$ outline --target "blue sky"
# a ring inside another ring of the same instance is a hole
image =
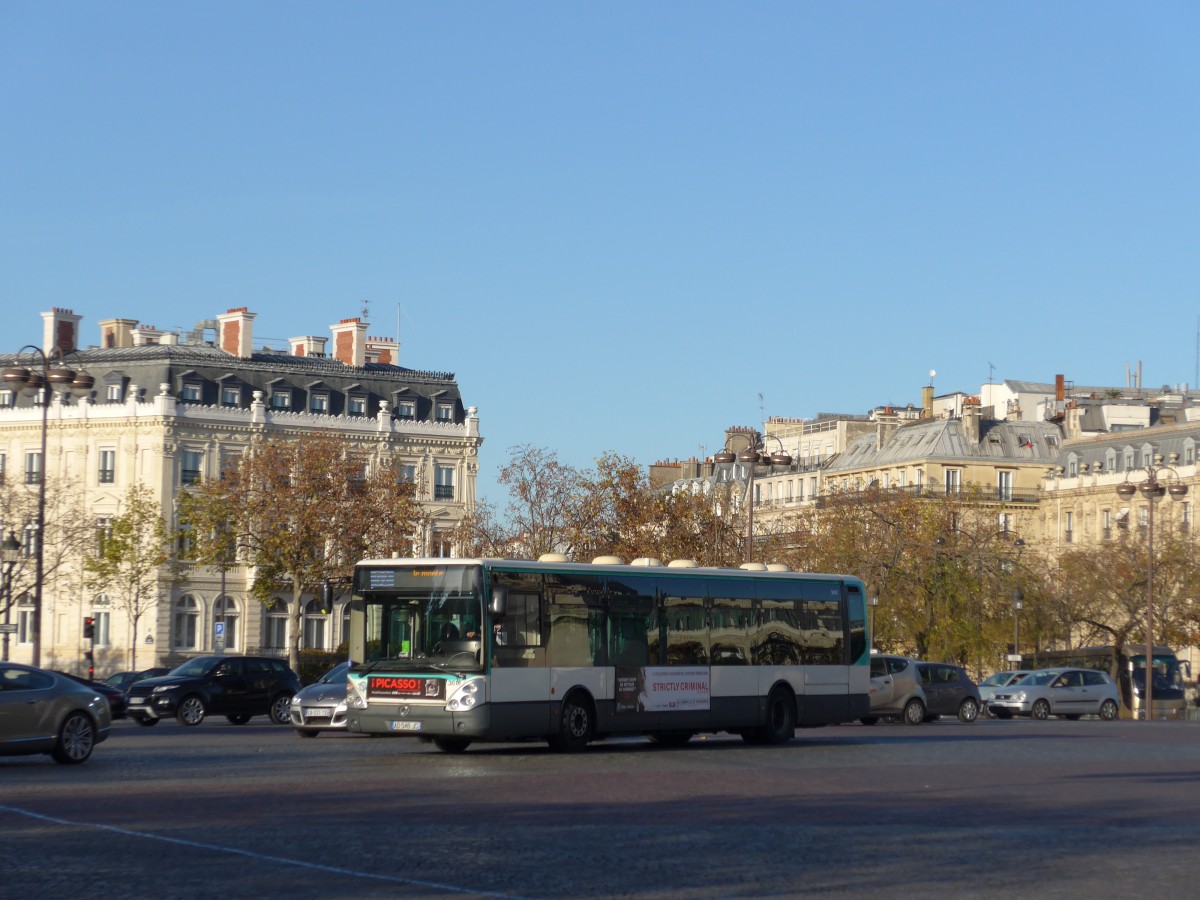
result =
[[[98,320],[122,316],[169,329],[246,305],[260,339],[320,333],[369,304],[373,335],[401,336],[403,365],[454,373],[484,432],[481,494],[503,500],[493,481],[511,446],[528,442],[583,467],[608,450],[645,462],[716,452],[726,426],[918,402],[931,368],[938,394],[1004,378],[1116,385],[1141,361],[1146,385],[1198,381],[1200,320],[1200,6],[1195,3],[828,3],[41,3],[0,3],[0,291],[15,347],[41,339],[39,311],[62,305],[84,315],[84,341],[98,341]]]

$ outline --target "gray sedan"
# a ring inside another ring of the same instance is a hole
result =
[[[108,738],[112,721],[108,701],[94,690],[63,675],[29,666],[4,662],[0,666],[0,755],[50,754],[60,764],[78,764],[88,759],[95,745]]]
[[[1068,719],[1078,719],[1084,715],[1096,715],[1105,720],[1117,719],[1120,709],[1118,688],[1107,673],[1098,670],[1058,668],[1034,671],[1017,683],[997,690],[988,703],[988,708],[997,718],[1010,718],[1015,715],[1026,715],[1034,719],[1045,719],[1052,715],[1062,716]]]
[[[290,709],[290,722],[301,737],[314,737],[321,731],[346,730],[347,692],[349,662],[343,662],[330,669],[316,682],[304,688],[292,698]]]

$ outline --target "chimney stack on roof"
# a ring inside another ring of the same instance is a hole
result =
[[[53,307],[50,312],[42,313],[44,323],[43,352],[49,356],[56,351],[62,356],[78,350],[78,330],[82,316],[74,314],[72,310]]]
[[[218,329],[218,346],[227,353],[242,358],[249,358],[253,355],[252,332],[252,322],[257,314],[248,312],[246,307],[227,310],[225,314],[217,315]]]
[[[291,354],[295,356],[306,357],[324,357],[326,344],[329,338],[313,336],[305,336],[301,337],[294,337],[289,339]]]
[[[106,349],[125,348],[133,346],[132,332],[138,325],[138,320],[117,318],[101,320],[99,324],[101,331],[101,347]]]
[[[332,357],[346,365],[360,368],[366,364],[366,333],[369,325],[357,317],[342,320],[330,328],[333,338]]]
[[[399,342],[390,338],[366,337],[365,352],[367,362],[377,363],[389,365],[398,365],[399,347]]]

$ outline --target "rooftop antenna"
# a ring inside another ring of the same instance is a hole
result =
[[[369,318],[369,300],[364,300],[364,303],[361,315],[362,319],[365,323]]]
[[[759,391],[758,396],[760,407],[760,422],[765,426],[766,421],[765,410],[764,393]]]
[[[995,367],[989,360],[988,364],[989,370],[988,383],[989,385],[993,383],[993,375]]]

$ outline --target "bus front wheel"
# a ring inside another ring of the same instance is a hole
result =
[[[559,719],[559,733],[551,736],[549,742],[552,749],[561,752],[579,752],[586,748],[593,738],[595,729],[595,716],[592,705],[585,696],[577,692],[570,695],[563,701]]]

